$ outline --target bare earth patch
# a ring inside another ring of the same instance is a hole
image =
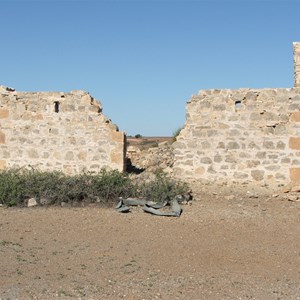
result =
[[[85,207],[12,208],[0,207],[0,299],[209,299],[300,299],[300,203],[277,197],[262,196],[253,199],[246,194],[230,196],[208,193],[196,195],[192,205],[183,207],[184,211],[180,218],[158,217],[144,213],[140,208],[135,208],[131,214],[118,214],[113,208]]]

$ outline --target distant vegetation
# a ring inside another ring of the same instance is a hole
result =
[[[26,205],[26,201],[30,198],[34,197],[40,205],[58,205],[64,202],[72,205],[81,202],[105,204],[114,204],[118,197],[139,197],[158,202],[171,198],[178,194],[184,194],[190,189],[185,183],[174,180],[168,177],[163,173],[156,173],[155,179],[149,182],[138,183],[129,178],[128,174],[115,171],[110,171],[102,170],[97,174],[92,174],[88,173],[74,176],[69,176],[59,172],[43,172],[35,170],[8,170],[0,172],[0,203],[4,205],[11,206],[19,205],[20,206]]]
[[[180,127],[174,131],[172,135],[172,136],[175,141],[177,137],[180,133],[183,128],[184,127]]]

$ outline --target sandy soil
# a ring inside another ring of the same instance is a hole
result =
[[[122,214],[115,212],[113,208],[86,207],[8,208],[0,207],[0,299],[7,299],[198,299],[300,299],[300,202],[289,201],[281,195],[254,198],[246,193],[222,195],[217,189],[217,193],[198,193],[192,205],[183,207],[184,211],[180,218],[158,217],[144,213],[140,208],[135,208],[132,213]]]

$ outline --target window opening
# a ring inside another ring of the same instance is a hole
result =
[[[60,110],[60,105],[59,101],[55,101],[54,104],[54,109],[55,113],[58,113]]]
[[[236,100],[238,101],[235,101],[235,107],[236,109],[240,109],[242,106],[242,104],[240,100]]]

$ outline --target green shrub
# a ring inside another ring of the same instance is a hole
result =
[[[8,170],[0,172],[0,203],[9,206],[20,205],[24,205],[26,200],[33,197],[37,198],[37,202],[49,204],[59,204],[63,202],[72,203],[85,201],[89,202],[112,203],[119,197],[139,197],[158,202],[170,199],[178,194],[187,193],[188,187],[186,184],[172,180],[162,173],[156,173],[155,180],[145,183],[135,183],[126,173],[122,173],[115,170],[112,171],[102,170],[96,175],[88,173],[74,176],[67,176],[60,172],[43,172],[36,170],[28,170],[21,169],[17,170]]]
[[[184,127],[181,127],[177,129],[173,132],[172,136],[174,141],[176,141],[176,139],[180,133],[183,128]]]
[[[0,202],[1,204],[5,204],[9,206],[13,206],[18,204],[23,200],[24,194],[25,183],[24,179],[25,179],[19,172],[19,170],[7,170],[9,171],[4,171],[0,172]]]
[[[170,178],[163,172],[156,172],[154,180],[146,183],[139,187],[141,195],[140,196],[149,200],[156,202],[162,202],[166,200],[170,200],[179,194],[184,194],[188,192],[189,188],[187,184]]]

